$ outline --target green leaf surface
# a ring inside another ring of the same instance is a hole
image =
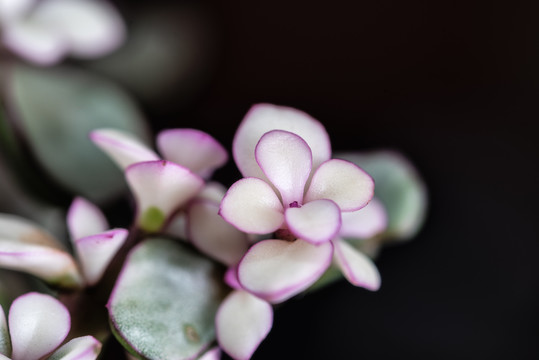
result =
[[[351,161],[369,173],[375,179],[375,196],[381,200],[388,212],[388,228],[382,236],[387,239],[398,240],[407,240],[415,236],[424,222],[426,216],[428,201],[426,186],[415,168],[408,159],[398,152],[387,150],[382,150],[365,153],[349,153],[337,154],[336,157]]]
[[[215,339],[214,319],[216,311],[226,292],[222,279],[222,274],[217,264],[200,255],[181,243],[166,239],[153,238],[145,241],[134,248],[127,258],[107,306],[113,330],[119,341],[131,352],[143,358],[164,360],[173,359],[191,359],[201,354]]]
[[[89,140],[88,135],[91,130],[103,127],[112,127],[128,131],[140,138],[148,140],[146,126],[139,110],[130,98],[111,82],[84,71],[66,67],[41,69],[22,65],[14,66],[11,74],[10,93],[8,104],[13,107],[12,113],[17,114],[19,123],[34,155],[52,178],[71,191],[86,197],[95,202],[102,202],[126,188],[122,174],[111,161]]]

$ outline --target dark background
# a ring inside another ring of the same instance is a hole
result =
[[[206,67],[197,92],[184,96],[181,82],[159,105],[148,101],[144,105],[154,131],[172,127],[195,127],[209,132],[230,148],[235,129],[252,103],[267,102],[300,108],[326,124],[335,150],[363,150],[389,147],[403,152],[417,166],[429,189],[430,209],[425,227],[413,241],[383,250],[377,262],[382,276],[382,289],[374,294],[342,281],[312,295],[291,301],[276,311],[273,330],[257,351],[253,359],[539,359],[539,315],[538,160],[537,121],[539,114],[539,1],[478,2],[474,1],[319,1],[291,0],[253,1],[209,1],[184,3],[203,9],[212,49],[200,63]],[[240,176],[232,163],[217,173],[216,178],[229,185]],[[117,2],[126,14],[141,5],[161,2]]]

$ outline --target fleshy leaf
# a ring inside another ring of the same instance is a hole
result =
[[[80,58],[92,58],[104,55],[118,47],[123,41],[125,34],[125,30],[123,22],[116,10],[107,1],[67,0],[47,0],[40,3],[34,10],[31,16],[31,21],[40,24],[45,24],[43,31],[52,33],[66,44],[66,50],[71,54]]]
[[[0,213],[0,267],[26,272],[39,277],[48,282],[63,287],[76,287],[80,285],[81,279],[74,259],[62,246],[59,242],[44,230],[31,222],[19,217]]]
[[[50,68],[45,70],[19,65],[13,67],[10,81],[6,88],[10,90],[7,103],[19,117],[22,133],[26,138],[33,154],[48,173],[63,186],[93,202],[99,203],[114,196],[125,189],[125,182],[121,173],[91,141],[88,136],[91,130],[103,127],[112,127],[129,132],[142,139],[148,139],[147,127],[137,106],[122,90],[112,83],[95,75],[71,68],[63,67]]]
[[[310,175],[312,164],[312,155],[311,150],[305,141],[300,137],[295,134],[285,131],[279,130],[275,130],[267,133],[262,136],[255,149],[255,156],[257,162],[269,181],[277,188],[282,198],[282,201],[285,208],[294,202],[302,204],[305,185]]]
[[[107,128],[100,129],[94,130],[89,134],[90,138],[97,146],[111,157],[120,168],[124,169],[133,164],[139,162],[159,160],[159,156],[138,138],[126,132],[117,129]]]
[[[244,289],[270,302],[277,303],[284,301],[306,289],[316,281],[330,265],[333,253],[333,247],[330,241],[316,246],[300,239],[291,242],[280,240],[264,240],[252,246],[238,265],[238,279]]]
[[[298,237],[313,244],[317,244],[329,241],[337,234],[341,226],[341,212],[338,206],[332,200],[316,200],[307,203],[300,207],[293,207],[286,209],[285,218],[289,229]]]
[[[364,153],[351,153],[339,154],[338,157],[348,160],[360,166],[370,174],[376,182],[375,195],[383,204],[386,209],[388,218],[388,226],[385,236],[398,240],[406,240],[412,238],[419,231],[426,217],[428,198],[426,186],[412,163],[400,153],[387,150],[382,150]]]
[[[333,242],[335,251],[334,252],[336,262],[349,282],[355,285],[374,291],[379,289],[381,282],[380,274],[371,259],[354,248],[343,240],[337,239]]]
[[[10,21],[18,18],[24,14],[37,0],[0,0],[0,19],[2,23],[6,23]]]
[[[93,285],[99,281],[113,257],[123,244],[128,236],[128,231],[124,229],[114,229],[106,232],[81,238],[75,241],[75,247],[78,255],[85,280],[88,285]]]
[[[199,130],[191,129],[171,129],[160,132],[157,137],[157,148],[163,156],[166,159],[188,168],[193,172],[205,178],[209,178],[212,174],[214,170],[224,165],[228,159],[228,155],[224,147],[211,136],[208,134]]]
[[[332,200],[339,206],[342,211],[353,211],[358,210],[365,206],[372,199],[374,192],[374,182],[370,175],[354,164],[350,162],[337,159],[333,159],[322,163],[313,175],[311,183],[305,195],[305,202],[320,199],[327,199]]]
[[[276,130],[284,130],[294,133],[304,139],[312,151],[313,169],[315,169],[323,162],[327,160],[331,157],[331,146],[328,134],[322,124],[307,114],[301,111],[292,108],[267,104],[257,104],[252,107],[246,115],[240,125],[235,135],[233,142],[233,155],[237,166],[244,177],[257,177],[263,179],[266,178],[256,162],[254,155],[256,145],[263,134],[269,131]]]
[[[369,204],[363,208],[359,210],[351,212],[344,212],[341,214],[342,218],[342,225],[339,233],[340,237],[346,238],[365,239],[372,237],[384,231],[387,226],[387,215],[383,204],[378,199],[373,198]]]
[[[189,205],[188,212],[188,227],[189,233],[188,238],[196,247],[204,253],[228,266],[236,265],[247,250],[249,246],[249,242],[245,233],[243,233],[224,220],[218,213],[219,209],[218,203],[202,200],[198,200]]]
[[[137,201],[137,221],[140,227],[147,231],[158,231],[163,226],[166,219],[176,210],[197,194],[204,187],[204,182],[199,176],[194,174],[186,168],[171,162],[163,160],[159,160],[133,164],[126,169],[126,179]]]
[[[56,299],[49,295],[40,294],[35,292],[23,295],[16,299],[11,306],[9,313],[9,326],[13,350],[12,357],[13,360],[19,360],[38,359],[51,352],[63,342],[69,332],[71,324],[70,315],[66,307]]]
[[[102,346],[98,340],[91,336],[84,336],[82,337],[74,338],[61,347],[50,356],[47,360],[95,360],[98,356],[101,350]]]
[[[8,355],[8,357],[11,353],[11,344],[5,313],[2,306],[0,306],[0,354]]]
[[[107,306],[115,335],[130,351],[146,358],[163,360],[176,359],[191,359],[202,354],[215,338],[214,317],[225,292],[216,264],[192,251],[182,244],[171,240],[159,239],[149,239],[138,245],[130,252],[119,277]]]
[[[227,296],[219,308],[216,317],[216,325],[217,337],[219,344],[223,350],[236,360],[246,360],[250,359],[252,355],[271,330],[273,322],[273,310],[270,304],[245,291],[234,291]]]
[[[109,225],[104,215],[99,208],[87,200],[81,197],[76,197],[72,203],[68,211],[67,218],[67,223],[70,236],[72,242],[83,237],[97,234],[109,229]]]
[[[220,360],[221,358],[221,350],[217,347],[215,347],[209,350],[197,360]]]

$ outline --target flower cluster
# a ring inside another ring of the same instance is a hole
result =
[[[354,239],[372,238],[384,231],[388,225],[386,210],[380,201],[374,197],[374,180],[366,171],[349,161],[333,158],[329,136],[321,123],[305,113],[295,109],[261,103],[250,110],[238,128],[233,141],[233,158],[243,177],[228,188],[210,179],[215,170],[227,163],[228,155],[224,147],[210,135],[195,129],[172,129],[159,132],[156,142],[157,152],[129,133],[110,128],[96,129],[89,135],[91,140],[122,169],[136,204],[133,226],[130,230],[110,228],[103,214],[95,205],[80,197],[74,200],[67,214],[67,225],[73,249],[73,255],[56,239],[38,226],[23,219],[6,215],[0,216],[0,266],[38,276],[59,290],[80,291],[85,288],[102,286],[101,280],[121,248],[131,252],[111,294],[107,306],[113,331],[129,351],[146,358],[169,358],[167,354],[178,355],[179,350],[170,345],[163,349],[147,349],[122,331],[133,326],[135,335],[146,340],[152,336],[140,333],[145,327],[128,315],[127,324],[121,323],[116,305],[138,280],[144,292],[150,284],[137,271],[146,269],[160,275],[152,280],[158,285],[163,282],[163,293],[180,281],[194,284],[210,272],[208,266],[195,260],[175,266],[186,266],[167,273],[166,263],[178,258],[163,259],[163,264],[148,265],[148,259],[157,252],[151,247],[140,249],[145,239],[157,236],[185,240],[206,257],[224,266],[222,284],[228,285],[226,297],[216,290],[211,293],[220,300],[214,309],[209,306],[218,347],[211,348],[212,336],[207,339],[200,334],[197,326],[189,322],[183,325],[185,340],[178,338],[186,347],[189,358],[218,359],[221,349],[236,360],[249,359],[271,330],[273,322],[273,304],[281,303],[310,288],[329,268],[338,269],[351,284],[375,291],[380,287],[380,275],[372,260],[353,245]],[[15,359],[38,358],[50,353],[53,347],[43,348],[37,357],[22,355],[16,319],[28,309],[20,304],[48,302],[65,318],[70,314],[49,295],[30,294],[13,302],[10,314],[11,348],[6,337],[0,345],[0,353]],[[151,309],[136,309],[137,292],[128,298],[129,308],[151,317]],[[144,298],[166,309],[170,306],[155,294],[141,293]],[[197,269],[193,280],[183,269]],[[95,342],[88,340],[87,346],[97,350]],[[153,318],[152,325],[168,319]],[[152,244],[169,244],[168,240],[160,240]],[[64,336],[55,340],[54,346],[59,346]],[[38,342],[49,341],[43,337]]]

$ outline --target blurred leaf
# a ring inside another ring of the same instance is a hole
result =
[[[129,37],[123,46],[108,56],[88,63],[90,66],[121,83],[147,102],[158,103],[160,108],[173,105],[175,106],[188,100],[206,84],[214,64],[216,44],[211,13],[201,2],[161,2],[157,7],[154,3],[138,4],[131,17]]]
[[[73,192],[84,196],[95,202],[101,203],[124,189],[125,185],[122,173],[115,166],[88,138],[88,134],[91,130],[102,127],[113,127],[128,131],[143,139],[148,139],[146,126],[140,112],[130,98],[112,83],[88,73],[71,68],[62,67],[41,69],[17,64],[12,71],[8,106],[12,107],[11,112],[17,115],[16,121],[32,152],[43,167],[56,181]]]
[[[214,319],[216,311],[225,294],[225,289],[216,264],[196,253],[184,245],[174,241],[163,239],[150,239],[135,247],[128,256],[117,282],[108,305],[113,331],[120,342],[133,353],[144,358],[165,360],[172,359],[190,359],[202,353],[215,338]]]
[[[359,166],[369,173],[375,179],[375,196],[381,200],[388,213],[388,228],[381,237],[394,240],[407,240],[415,236],[421,227],[425,220],[428,202],[426,186],[413,165],[400,153],[387,150],[382,150],[365,153],[342,153],[335,156],[352,162]]]

